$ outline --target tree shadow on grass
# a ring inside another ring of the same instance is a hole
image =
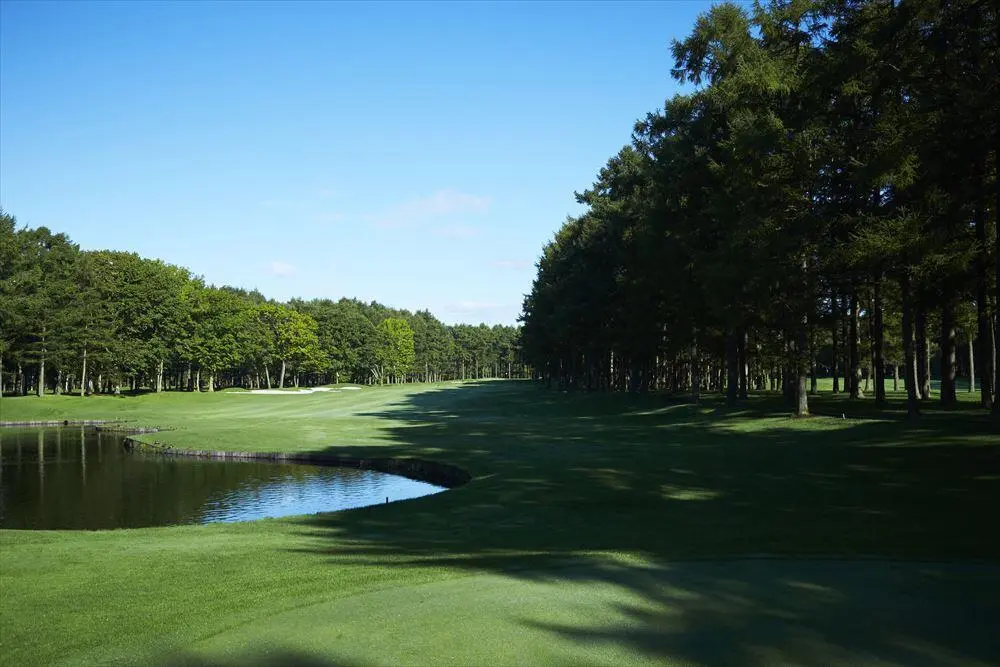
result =
[[[1000,582],[996,568],[984,565],[956,566],[870,562],[860,566],[857,562],[748,560],[741,561],[688,563],[606,570],[598,580],[629,592],[630,600],[609,602],[611,621],[571,623],[533,618],[530,613],[520,620],[526,627],[543,629],[564,640],[597,650],[605,646],[623,644],[654,660],[685,660],[701,665],[802,665],[825,664],[954,665],[993,664],[1000,655],[1000,644],[993,629],[997,608],[991,592],[983,588],[984,581],[995,592]],[[963,614],[954,616],[940,607],[955,604],[958,593]]]
[[[237,655],[226,658],[208,658],[194,654],[180,654],[156,663],[157,667],[320,667],[355,667],[358,663],[327,657],[322,657],[288,648],[262,645],[248,648]]]
[[[390,563],[395,567],[445,567],[541,582],[553,579],[597,586],[611,585],[636,599],[630,604],[613,603],[615,620],[603,625],[524,618],[520,623],[572,641],[625,644],[650,656],[682,658],[704,664],[854,662],[867,655],[892,664],[959,664],[968,659],[991,663],[1000,651],[986,623],[954,620],[969,613],[980,619],[1000,617],[1000,578],[991,564],[965,578],[958,597],[928,583],[956,576],[945,565],[928,566],[930,575],[907,574],[898,586],[932,587],[935,594],[875,594],[893,566],[875,562],[861,566],[832,563],[796,578],[798,585],[785,585],[785,573],[803,564],[772,561],[766,568],[745,564],[651,569],[648,563],[770,555],[918,560],[1000,560],[995,513],[1000,494],[1000,446],[994,424],[972,412],[932,416],[917,423],[818,419],[792,424],[772,400],[751,401],[749,410],[729,411],[711,400],[696,408],[662,396],[565,395],[521,383],[488,383],[409,395],[392,409],[372,415],[386,420],[390,455],[438,460],[468,469],[474,480],[460,489],[397,505],[315,516],[301,522],[313,545],[305,550],[338,563]],[[645,561],[607,568],[597,554],[632,553]],[[336,448],[329,451],[363,456],[363,448]],[[990,595],[973,599],[979,586]]]

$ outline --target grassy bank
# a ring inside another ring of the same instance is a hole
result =
[[[3,398],[0,420],[110,418],[175,429],[142,437],[182,447],[239,450],[336,451],[346,455],[419,457],[458,465],[473,474],[469,485],[427,498],[348,512],[252,523],[85,533],[0,531],[0,664],[235,661],[344,663],[505,661],[610,662],[645,660],[708,665],[714,657],[676,640],[674,627],[700,632],[732,622],[715,604],[746,617],[766,603],[777,613],[810,615],[810,604],[845,615],[872,586],[864,581],[845,582],[843,592],[821,572],[801,574],[802,587],[777,598],[761,589],[762,571],[722,577],[700,569],[701,587],[683,586],[670,562],[764,554],[813,557],[846,556],[925,560],[1000,561],[994,514],[1000,495],[1000,444],[996,426],[970,402],[948,413],[931,410],[917,424],[903,421],[898,394],[890,411],[825,395],[813,402],[817,412],[834,416],[795,421],[771,398],[758,397],[734,411],[711,399],[696,407],[664,397],[563,394],[520,382],[489,382],[480,384],[390,387],[305,395],[173,394],[126,397]],[[959,576],[955,590],[998,591],[996,568]],[[743,652],[714,658],[751,662]],[[832,659],[828,649],[817,647],[815,657]],[[791,646],[802,637],[767,642]],[[829,600],[808,586],[829,590]]]

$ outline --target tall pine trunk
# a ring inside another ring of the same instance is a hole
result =
[[[993,351],[992,360],[981,360],[982,364],[989,364],[992,368],[992,372],[994,383],[994,399],[992,409],[993,415],[1000,419],[1000,362],[1000,176],[994,179],[994,220],[995,242],[994,251],[995,273],[995,322],[992,333],[993,343]],[[994,164],[996,173],[1000,174],[1000,118],[994,118],[995,127],[994,146]],[[996,33],[995,38],[1000,42],[1000,20],[995,20]]]
[[[840,327],[840,316],[838,295],[834,292],[831,299],[831,312],[832,324],[831,328],[832,348],[832,381],[833,383],[832,392],[837,395],[840,391],[839,363],[840,355],[838,335]]]
[[[969,366],[968,389],[968,393],[975,393],[975,348],[971,334],[968,335],[968,360]]]
[[[45,333],[43,329],[43,334],[41,338],[41,352],[37,382],[37,396],[42,397],[44,396],[45,384],[45,368],[47,349],[46,351]]]
[[[700,402],[700,389],[701,381],[698,346],[697,331],[694,331],[691,347],[690,367],[691,371],[691,387],[693,399],[696,405]]]
[[[861,385],[862,372],[859,351],[859,324],[860,310],[857,289],[853,288],[850,298],[849,330],[850,387],[849,385],[850,398],[855,399],[862,398]]]
[[[45,358],[44,353],[40,360],[38,373],[36,390],[37,396],[42,397],[44,396],[45,380]]]
[[[877,276],[874,284],[873,305],[873,338],[872,342],[873,352],[873,365],[875,389],[875,403],[881,405],[886,403],[885,386],[885,374],[884,351],[885,344],[883,315],[882,292],[882,276]]]
[[[993,347],[991,338],[988,296],[989,256],[986,205],[985,192],[976,209],[976,234],[979,245],[979,255],[977,259],[977,281],[976,290],[977,312],[977,331],[979,354],[979,368],[981,403],[985,408],[992,408],[995,399],[993,394],[995,370],[992,363]],[[1000,278],[1000,247],[996,249],[997,257],[997,273]],[[977,186],[982,187],[982,178],[981,169]],[[998,189],[998,204],[1000,204],[1000,189]],[[972,367],[972,356],[970,356],[970,370]],[[996,149],[1000,157],[1000,145]],[[970,373],[970,384],[974,375]],[[1000,300],[998,300],[998,310],[1000,310]]]
[[[86,389],[87,377],[87,349],[85,345],[83,352],[82,365],[81,375],[80,390],[80,396],[85,396],[87,393]]]
[[[942,406],[951,406],[957,404],[956,385],[956,367],[957,363],[956,352],[955,304],[951,297],[947,297],[942,306],[940,347],[941,359],[940,400]]]
[[[840,324],[841,328],[842,340],[841,346],[842,352],[841,357],[843,364],[843,389],[844,393],[851,394],[851,365],[849,349],[849,327],[848,323],[850,308],[849,296],[845,295],[842,298],[842,318]]]
[[[727,375],[727,382],[726,391],[727,403],[730,407],[736,404],[739,396],[740,381],[739,372],[739,345],[736,331],[731,331],[727,339],[726,357]]]
[[[747,356],[747,349],[749,341],[747,329],[743,328],[739,333],[738,344],[739,348],[738,352],[739,360],[739,397],[744,400],[748,398],[748,386],[749,380],[748,378],[749,372]]]
[[[915,335],[916,369],[918,385],[918,394],[921,400],[930,400],[930,382],[929,343],[926,332],[926,313],[922,304],[915,307]]]
[[[808,314],[803,314],[799,331],[794,346],[795,350],[795,414],[799,417],[804,417],[809,415],[807,383],[811,355],[811,346],[808,346],[808,333],[809,325]]]
[[[916,418],[919,414],[919,395],[917,389],[918,380],[915,359],[913,323],[914,317],[914,308],[913,299],[910,290],[910,278],[908,270],[904,270],[900,283],[903,309],[902,320],[902,332],[904,353],[905,385],[907,396],[907,413],[910,418]]]

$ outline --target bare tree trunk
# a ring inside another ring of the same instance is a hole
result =
[[[843,393],[851,394],[851,373],[852,369],[849,351],[849,334],[850,330],[849,325],[850,301],[848,295],[844,295],[841,300],[842,306],[841,336],[842,341],[841,346],[842,353],[841,358],[843,369]]]
[[[156,383],[156,393],[162,393],[163,389],[164,362],[162,358],[159,361],[157,378]]]
[[[994,192],[995,200],[993,208],[994,214],[995,248],[994,252],[995,262],[995,319],[992,336],[993,340],[992,371],[994,385],[994,399],[992,409],[993,415],[1000,419],[1000,369],[998,365],[1000,361],[1000,335],[1000,177],[994,179]],[[994,156],[996,173],[1000,173],[1000,122],[995,118]],[[995,38],[1000,41],[1000,20],[995,20],[996,33]],[[986,360],[981,360],[981,364],[987,364]]]
[[[749,374],[747,357],[748,335],[746,328],[740,330],[738,339],[739,377],[739,396],[742,401],[748,399],[748,374]]]
[[[838,334],[840,327],[839,299],[834,291],[831,300],[831,309],[832,325],[831,329],[832,345],[832,377],[833,385],[832,392],[837,395],[840,391],[839,364],[840,353],[839,348]]]
[[[913,318],[913,300],[910,291],[910,276],[908,270],[904,270],[900,283],[902,297],[903,311],[902,319],[905,379],[905,387],[907,395],[907,409],[908,417],[915,418],[919,415],[919,395],[917,389],[918,379],[914,356]]]
[[[849,390],[851,399],[858,399],[863,397],[860,381],[862,376],[859,352],[859,330],[858,325],[860,316],[857,289],[853,288],[850,298],[849,333],[850,383]]]
[[[803,314],[800,328],[795,346],[795,380],[796,416],[801,417],[809,416],[807,385],[807,380],[809,361],[810,356],[807,347],[807,330],[809,326],[807,314]]]
[[[82,365],[81,377],[80,390],[80,396],[85,396],[88,392],[86,391],[87,373],[87,350],[86,345],[83,352]]]
[[[898,393],[899,389],[899,365],[894,363],[893,366],[893,391]]]
[[[42,346],[39,367],[37,383],[37,396],[42,397],[44,396],[45,382],[45,368],[46,356],[45,339],[43,334],[41,342]]]
[[[215,392],[215,374],[210,372],[208,376],[207,387],[207,392]]]
[[[968,393],[975,393],[975,348],[970,331],[968,339],[969,380],[968,389]]]
[[[196,393],[201,391],[201,369],[199,368],[196,373],[193,389]]]
[[[736,331],[731,331],[727,339],[727,353],[726,357],[727,373],[727,383],[726,390],[727,404],[731,406],[735,405],[738,399],[739,389],[739,346],[737,338],[738,335]]]
[[[701,381],[697,333],[696,329],[693,334],[690,356],[691,382],[691,386],[693,399],[696,405],[700,402],[700,387]]]
[[[991,362],[994,351],[991,338],[987,283],[989,268],[989,251],[987,245],[987,221],[985,211],[980,210],[976,220],[977,236],[981,246],[981,254],[979,260],[981,268],[979,272],[977,283],[977,323],[979,347],[979,369],[981,400],[981,404],[988,409],[993,407],[995,397],[993,392],[995,380],[995,371]],[[1000,247],[996,251],[998,258],[998,277],[1000,277]],[[972,356],[970,356],[970,370],[972,367]],[[998,301],[998,310],[1000,310],[1000,301]],[[972,337],[970,333],[970,346]]]
[[[282,359],[281,364],[281,368],[279,378],[279,389],[284,389],[284,382],[286,370],[286,363],[284,359]]]
[[[930,393],[929,344],[926,333],[926,314],[922,305],[915,307],[916,343],[916,370],[919,386],[918,393],[921,400],[930,400]]]
[[[810,371],[810,386],[809,393],[815,396],[818,392],[818,372],[817,363],[815,327],[809,326],[809,349]]]
[[[941,337],[940,341],[941,361],[940,401],[942,406],[952,406],[957,403],[956,386],[956,347],[955,306],[953,300],[949,297],[943,303],[941,315]]]
[[[875,385],[875,402],[879,405],[884,405],[886,401],[885,387],[884,336],[882,293],[882,276],[877,276],[874,284],[873,305],[873,337],[872,335],[874,381]]]

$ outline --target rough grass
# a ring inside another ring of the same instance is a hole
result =
[[[0,664],[125,663],[245,664],[498,663],[600,663],[647,662],[689,664],[857,663],[859,656],[889,656],[881,664],[986,664],[1000,652],[993,632],[975,632],[997,614],[1000,551],[995,512],[1000,495],[1000,440],[997,426],[970,401],[949,412],[930,409],[916,424],[904,421],[901,396],[894,393],[889,410],[824,394],[812,402],[819,417],[795,420],[773,397],[759,396],[731,411],[711,396],[698,407],[670,397],[566,394],[517,381],[459,385],[401,386],[295,396],[186,394],[102,397],[3,398],[0,420],[110,418],[176,429],[143,437],[182,447],[239,450],[338,451],[349,455],[412,456],[460,465],[475,477],[467,486],[422,499],[346,512],[248,523],[94,532],[0,531]],[[894,560],[983,562],[970,569],[878,563],[831,574],[831,566],[769,561],[691,565],[683,562],[761,555],[820,558],[847,556]],[[882,615],[878,631],[865,616],[874,606]],[[952,620],[940,624],[934,608]]]

